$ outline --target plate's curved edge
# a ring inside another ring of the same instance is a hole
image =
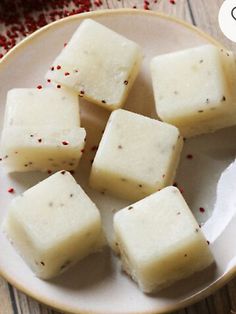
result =
[[[193,25],[185,21],[173,16],[170,16],[162,12],[155,11],[151,11],[139,9],[128,9],[122,8],[124,9],[114,9],[94,11],[83,13],[78,14],[60,19],[42,27],[25,38],[21,41],[14,47],[4,55],[0,61],[0,66],[2,66],[13,54],[17,53],[20,48],[27,44],[33,39],[43,32],[48,31],[52,27],[56,25],[61,24],[70,20],[76,20],[76,19],[80,20],[86,18],[96,17],[99,16],[106,15],[107,13],[117,15],[125,13],[132,14],[140,14],[153,16],[157,16],[161,18],[166,19],[179,24],[196,32],[201,36],[208,40],[213,44],[220,47],[225,48],[221,43],[211,36]]]
[[[116,15],[123,14],[141,14],[149,16],[156,16],[181,25],[197,33],[211,43],[219,47],[226,49],[221,43],[208,34],[187,22],[172,16],[170,16],[164,13],[155,11],[150,11],[138,9],[115,9],[111,10],[103,10],[83,13],[63,18],[57,21],[51,23],[39,29],[21,41],[5,55],[0,61],[0,68],[6,64],[9,59],[19,51],[19,49],[24,47],[39,35],[44,32],[49,30],[56,25],[62,24],[70,20],[81,20],[85,18],[91,18],[108,14],[112,14]],[[49,306],[57,310],[73,314],[121,314],[115,310],[113,313],[103,313],[96,311],[96,312],[79,309],[75,310],[57,302],[56,303],[51,299],[36,294],[31,290],[26,288],[16,281],[1,269],[0,270],[0,275],[16,288],[32,298]],[[178,310],[179,309],[190,305],[193,303],[198,301],[203,298],[208,296],[228,282],[236,273],[236,266],[233,266],[228,272],[223,275],[215,282],[208,287],[181,302],[174,306],[169,306],[163,309],[161,313],[165,313]],[[146,311],[138,313],[136,311],[135,314],[159,314],[155,311]]]
[[[129,314],[163,314],[179,310],[183,308],[191,305],[210,295],[220,288],[232,279],[236,272],[236,265],[233,268],[222,276],[215,282],[208,287],[199,292],[192,296],[186,299],[174,306],[168,306],[160,312],[155,311],[135,312],[129,312]],[[45,297],[41,297],[31,291],[33,290],[27,290],[12,278],[5,274],[0,273],[1,276],[17,289],[24,293],[35,300],[44,304],[56,310],[64,312],[70,314],[124,314],[118,311],[108,312],[90,311],[81,309],[75,310],[66,306],[62,304],[56,303],[51,299],[46,299]]]

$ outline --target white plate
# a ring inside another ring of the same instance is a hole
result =
[[[2,276],[18,288],[36,299],[60,310],[75,313],[127,314],[136,313],[158,313],[176,309],[189,304],[212,292],[215,288],[221,286],[233,275],[235,268],[236,245],[233,241],[236,237],[236,230],[232,221],[218,239],[211,246],[217,261],[217,266],[181,282],[155,295],[149,296],[142,293],[137,287],[120,269],[119,261],[108,249],[102,254],[97,254],[89,257],[61,276],[49,282],[43,281],[35,277],[6,239],[4,235],[0,232],[0,269]],[[83,19],[90,17],[133,40],[142,46],[145,56],[141,72],[134,86],[126,104],[125,108],[156,118],[149,69],[149,61],[152,56],[159,54],[208,43],[221,45],[199,30],[183,22],[157,13],[137,10],[116,10],[114,11],[102,11],[70,17],[51,24],[36,32],[11,51],[0,63],[0,97],[1,101],[0,114],[1,124],[3,117],[6,94],[9,89],[16,87],[35,87],[40,84],[47,85],[44,81],[44,76],[51,63]],[[215,200],[216,184],[221,172],[233,159],[235,151],[236,135],[235,129],[230,128],[212,135],[202,136],[186,142],[177,178],[180,187],[184,187],[184,195],[200,222],[205,221],[210,214]],[[111,233],[111,219],[114,211],[125,206],[127,202],[115,199],[92,191],[87,185],[87,179],[94,152],[90,149],[99,142],[108,114],[104,110],[84,102],[82,106],[82,121],[88,132],[88,138],[85,155],[75,176],[78,181],[84,188],[101,210],[104,223],[109,234]],[[15,174],[7,176],[1,167],[0,172],[0,223],[5,216],[9,203],[13,197],[43,179],[46,175],[38,173]],[[15,195],[10,194],[6,191],[11,185],[16,191]],[[205,213],[199,212],[199,207],[207,208]],[[186,154],[192,154],[194,159],[187,159]]]

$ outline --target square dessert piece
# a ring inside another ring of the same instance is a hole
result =
[[[134,42],[126,38],[104,26],[90,19],[86,19],[81,24],[65,47],[54,61],[49,72],[45,75],[55,82],[66,86],[77,92],[80,96],[109,110],[113,110],[122,106],[133,83],[138,73],[142,57],[141,50],[139,46]]]
[[[1,146],[2,162],[8,172],[16,172],[14,171],[22,172],[39,170],[37,171],[47,171],[49,172],[64,169],[71,170],[76,168],[81,157],[85,142],[85,138],[86,134],[85,129],[77,127],[63,130],[49,127],[39,128],[27,127],[29,128],[17,127],[4,128],[2,134]]]
[[[123,267],[128,274],[135,280],[143,291],[149,293],[167,286],[196,272],[202,270],[213,263],[213,258],[206,240],[203,235],[195,219],[178,189],[174,187],[168,187],[116,213],[114,217],[114,225],[116,240],[120,251]]]
[[[97,190],[110,193],[121,198],[134,201],[142,198],[159,190],[168,185],[172,184],[182,149],[183,141],[177,128],[171,125],[134,113],[125,110],[119,109],[111,114],[94,160],[92,167],[90,179],[90,185]]]
[[[76,168],[80,159],[84,147],[86,134],[85,129],[79,127],[80,125],[79,103],[77,94],[66,89],[61,90],[49,88],[44,89],[23,88],[19,89],[13,89],[8,92],[7,99],[4,122],[1,138],[1,157],[8,172],[13,172],[17,171],[22,172],[36,170],[49,172],[62,169],[71,170]]]
[[[100,250],[104,244],[103,232],[102,231],[100,214],[97,208],[70,174],[65,171],[60,171],[31,188],[13,200],[10,206],[3,228],[8,237],[25,261],[39,278],[48,279],[54,277],[89,254]]]
[[[156,108],[157,113],[161,120],[177,126],[183,136],[188,137],[204,133],[211,132],[224,127],[236,124],[236,103],[232,91],[232,79],[235,84],[235,62],[232,54],[228,53],[224,54],[224,51],[212,45],[207,45],[158,56],[152,59],[151,64],[151,69]],[[235,115],[232,120],[232,110]]]
[[[43,89],[29,88],[16,88],[18,89],[13,89],[8,92],[5,112],[4,127],[16,126],[29,127],[43,127],[41,126],[59,127],[63,129],[80,126],[79,105],[79,100],[77,94],[72,91],[65,89],[41,88]]]

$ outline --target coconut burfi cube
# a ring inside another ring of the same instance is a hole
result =
[[[86,256],[101,249],[104,243],[100,214],[97,208],[70,174],[65,171],[60,171],[26,191],[11,202],[9,209],[3,228],[8,237],[25,261],[37,276],[44,279],[48,279],[53,277],[64,271],[69,267]]]
[[[89,19],[85,19],[81,24],[65,47],[54,61],[46,77],[57,83],[59,83],[74,90],[82,97],[109,110],[113,110],[122,106],[133,83],[138,73],[142,57],[141,50],[139,46],[134,42],[109,29],[101,24]]]
[[[188,206],[178,189],[174,187],[167,187],[161,191],[157,192],[134,204],[123,209],[114,215],[114,225],[116,240],[120,251],[123,268],[138,284],[142,291],[149,293],[168,286],[176,281],[187,277],[194,273],[202,270],[212,264],[214,260],[206,240]]]
[[[172,184],[182,149],[183,141],[177,128],[173,126],[144,116],[121,109],[112,112],[109,119],[93,163],[90,178],[90,185],[94,188],[102,192],[107,192],[124,199],[135,201],[155,192],[168,185]]]
[[[62,169],[72,170],[76,168],[81,157],[85,143],[85,138],[86,134],[85,129],[77,127],[69,129],[62,129],[48,127],[42,128],[38,128],[30,127],[26,128],[20,127],[11,127],[3,129],[2,133],[1,146],[2,162],[8,172],[44,171],[49,171],[47,172],[56,171]]]
[[[64,89],[42,88],[43,89],[31,88],[17,88],[9,91],[7,95],[4,123],[4,127],[18,126],[29,127],[38,127],[47,126],[64,128],[64,129],[76,126],[80,126],[79,105],[78,95],[72,91]]]
[[[236,124],[236,118],[231,116],[236,114],[236,103],[233,94],[232,87],[235,82],[235,61],[232,53],[226,53],[213,45],[207,45],[158,56],[151,60],[151,69],[156,108],[157,113],[161,120],[177,126],[183,136],[188,137],[200,134],[211,132],[224,127]]]
[[[50,88],[43,89],[25,88],[13,89],[8,92],[3,128],[1,138],[1,153],[4,164],[8,172],[23,171],[29,171],[36,170],[49,172],[62,169],[71,170],[76,168],[81,157],[84,146],[86,133],[84,129],[80,127],[80,120],[78,96],[77,94],[66,89],[61,90]]]

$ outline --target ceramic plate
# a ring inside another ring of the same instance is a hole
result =
[[[6,239],[4,235],[0,232],[0,269],[2,276],[19,289],[36,299],[60,310],[73,313],[129,314],[134,313],[160,313],[180,308],[198,300],[224,284],[233,275],[235,267],[236,245],[228,239],[236,239],[236,229],[231,222],[218,239],[211,246],[217,262],[216,266],[188,279],[179,282],[173,286],[154,295],[144,295],[130,278],[121,272],[119,261],[108,248],[103,253],[90,256],[56,279],[47,282],[36,278]],[[141,71],[124,108],[156,118],[149,68],[150,57],[160,54],[209,43],[221,46],[216,41],[197,29],[181,21],[157,13],[135,10],[116,10],[84,14],[67,18],[51,24],[36,32],[11,51],[0,63],[0,123],[2,123],[6,96],[8,90],[15,87],[35,87],[40,84],[48,86],[44,78],[46,72],[53,60],[83,20],[89,17],[105,25],[136,42],[144,49],[144,59]],[[236,132],[231,129],[226,129],[214,134],[199,137],[186,141],[177,177],[177,182],[200,223],[204,222],[211,214],[216,194],[216,185],[221,173],[234,157],[233,145],[236,141]],[[128,204],[124,201],[120,200],[95,192],[88,187],[88,176],[94,154],[93,146],[98,144],[108,117],[109,113],[88,103],[81,102],[82,122],[88,133],[86,152],[75,175],[78,181],[100,209],[107,234],[110,239],[112,232],[111,223],[114,212]],[[0,196],[0,223],[6,214],[9,203],[13,197],[45,178],[47,175],[39,173],[26,173],[6,175],[2,166],[0,172],[1,181]],[[8,187],[14,187],[15,191],[14,195],[7,192]],[[192,160],[185,157],[189,154],[193,154]],[[205,208],[205,212],[198,211],[200,207]]]

